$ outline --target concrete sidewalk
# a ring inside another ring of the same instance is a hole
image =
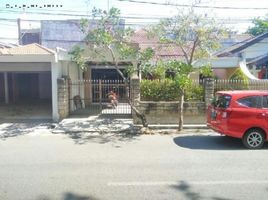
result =
[[[70,118],[64,119],[56,125],[56,127],[51,131],[54,133],[68,133],[73,132],[71,133],[82,132],[92,132],[107,133],[120,132],[128,130],[134,129],[133,120],[131,119],[123,119],[105,118],[97,116],[89,116],[91,117],[79,118]]]
[[[116,118],[96,116],[90,116],[92,117],[76,118],[78,117],[69,118],[65,119],[58,123],[54,123],[50,121],[46,120],[35,120],[31,119],[25,120],[0,120],[0,138],[12,137],[32,133],[30,134],[51,133],[59,134],[78,133],[87,133],[106,134],[113,133],[139,134],[141,133],[146,134],[143,130],[142,132],[142,125],[133,125],[133,120],[130,118]],[[177,128],[179,126],[172,124],[174,125],[149,125],[150,130],[147,134],[152,134],[156,133],[165,134],[174,133],[178,133]],[[185,124],[183,133],[203,133],[208,130],[205,124],[192,124],[194,125]]]
[[[124,118],[106,118],[98,116],[90,116],[92,117],[78,118],[68,118],[61,121],[52,131],[54,133],[65,133],[74,132],[72,133],[81,132],[89,132],[110,133],[121,132],[128,131],[133,132],[142,128],[142,125],[134,125],[132,119]],[[166,124],[168,125],[149,125],[149,128],[154,130],[158,130],[171,129],[176,130],[179,126],[174,124],[170,125]],[[185,126],[184,124],[184,129],[207,129],[206,125],[204,124],[186,124]]]

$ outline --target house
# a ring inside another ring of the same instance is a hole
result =
[[[236,32],[229,31],[231,32],[229,32],[228,32],[227,36],[223,38],[220,42],[221,46],[221,47],[220,51],[221,50],[225,49],[235,44],[240,43],[244,41],[252,38],[253,36],[249,34],[243,33],[244,34],[239,34]]]
[[[230,78],[235,71],[240,68],[247,77],[251,79],[262,79],[268,77],[267,68],[268,70],[268,32],[263,34],[243,41],[235,44],[214,54],[215,58],[208,60],[200,60],[194,64],[199,66],[205,63],[211,63],[215,74],[218,78],[226,78],[226,79]]]
[[[41,42],[40,29],[21,29],[20,32],[20,36],[19,41],[20,45],[25,45],[34,43],[41,44]]]
[[[57,121],[60,119],[58,93],[58,79],[62,77],[66,71],[65,68],[64,62],[59,60],[57,52],[35,43],[27,45],[10,48],[4,48],[0,49],[0,102],[1,108],[18,106],[23,107],[31,105],[36,109],[43,109],[46,113],[48,118]],[[27,116],[30,118],[33,116]]]

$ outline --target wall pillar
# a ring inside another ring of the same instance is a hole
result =
[[[52,115],[53,121],[57,122],[59,121],[58,104],[58,90],[57,79],[59,75],[59,71],[56,63],[55,62],[51,62],[51,73],[52,89]]]
[[[136,101],[140,99],[140,80],[138,76],[133,76],[132,78],[131,76],[130,83],[130,94],[131,92],[130,96],[131,100],[135,105],[135,101]]]
[[[60,120],[65,118],[69,116],[69,82],[68,78],[59,78],[58,80],[57,78],[58,90],[58,108],[59,118]]]
[[[131,101],[133,106],[135,106],[139,111],[138,105],[139,107],[140,93],[140,80],[138,76],[136,75],[132,77],[131,76],[130,83],[130,101]],[[139,119],[137,117],[134,110],[133,112],[132,110],[132,117],[135,124],[139,123]]]
[[[5,103],[8,104],[9,102],[9,95],[8,86],[9,88],[8,83],[8,73],[6,72],[4,72],[4,84],[5,98]]]
[[[207,109],[208,104],[209,106],[214,96],[214,78],[206,78],[204,79],[205,95],[205,105]]]

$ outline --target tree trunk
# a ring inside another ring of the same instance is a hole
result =
[[[181,131],[183,130],[183,111],[184,97],[184,92],[182,92],[180,96],[179,106],[178,111],[179,117],[178,130]]]
[[[140,112],[133,104],[134,103],[132,103],[130,98],[128,98],[128,101],[131,108],[135,113],[138,118],[142,121],[143,127],[148,127],[148,125],[145,115]],[[111,53],[113,60],[115,68],[120,76],[123,78],[125,84],[129,84],[127,82],[127,79],[121,71],[120,71],[117,60],[115,56],[115,54],[112,48],[108,46],[108,48]]]
[[[131,108],[135,113],[137,117],[141,120],[143,127],[148,127],[148,123],[146,118],[144,114],[139,111],[132,103],[130,99],[129,100],[129,104],[131,107]]]

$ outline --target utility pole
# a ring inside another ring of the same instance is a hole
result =
[[[22,43],[21,30],[21,19],[19,18],[17,19],[18,31],[18,42],[20,46]]]

